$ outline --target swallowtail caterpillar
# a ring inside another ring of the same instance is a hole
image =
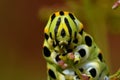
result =
[[[46,26],[45,25],[44,31],[45,37],[43,47],[43,55],[46,60],[47,64],[47,68],[48,80],[109,80],[108,75],[109,75],[109,71],[105,62],[103,58],[101,50],[99,48],[94,41],[94,40],[91,35],[90,35],[83,30],[83,25],[72,13],[63,11],[59,11],[61,12],[56,12],[51,15]]]

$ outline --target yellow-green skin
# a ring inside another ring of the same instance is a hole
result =
[[[79,21],[72,13],[60,11],[61,12],[57,12],[51,15],[46,26],[44,30],[45,36],[43,47],[43,55],[47,62],[48,76],[48,80],[79,80],[84,78],[82,78],[84,73],[89,79],[86,80],[109,80],[107,76],[108,76],[109,72],[108,71],[107,65],[106,65],[102,56],[102,53],[98,47],[95,43],[93,39],[90,35],[85,32],[84,32],[82,23],[80,22]]]

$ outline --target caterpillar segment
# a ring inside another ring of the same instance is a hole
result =
[[[63,11],[58,11],[60,12],[56,12],[51,15],[46,26],[45,25],[44,31],[45,37],[43,47],[43,55],[47,63],[47,68],[48,80],[109,80],[109,71],[104,59],[102,53],[100,49],[96,44],[92,36],[85,32],[83,28],[83,25],[72,13]]]

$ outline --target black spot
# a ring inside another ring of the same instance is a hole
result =
[[[66,34],[64,29],[62,29],[61,34],[62,37],[65,37]]]
[[[55,79],[56,79],[56,77],[54,73],[50,68],[48,71],[49,76]]]
[[[103,59],[102,53],[99,53],[98,56],[99,59],[102,63]]]
[[[57,62],[61,60],[59,57],[59,55],[57,55],[55,59]]]
[[[79,75],[78,77],[77,75],[76,79],[80,79]]]
[[[86,53],[85,49],[81,49],[78,51],[81,57],[83,57],[87,54]]]
[[[90,80],[90,78],[92,77],[88,76],[88,80]]]
[[[48,40],[49,36],[45,33],[45,39]]]
[[[52,40],[52,33],[50,31],[50,37]]]
[[[92,77],[95,77],[97,73],[96,72],[95,68],[93,68],[89,71]]]
[[[73,51],[72,49],[67,49],[67,53],[69,53]]]
[[[77,44],[78,43],[78,39],[74,39],[73,42]]]
[[[79,61],[78,60],[74,62],[75,65],[78,64]]]
[[[75,20],[74,16],[70,13],[69,14],[70,18],[74,20]]]
[[[83,29],[78,33],[82,35],[83,33]]]
[[[61,12],[59,13],[61,16],[65,14],[64,13],[63,11],[59,11]]]
[[[74,46],[74,50],[76,47],[78,46]]]
[[[70,45],[71,41],[71,37],[68,42],[68,45]]]
[[[45,46],[44,45],[43,52],[45,57],[50,57],[51,53],[49,49]]]
[[[54,13],[51,17],[51,23],[55,17],[55,15]]]
[[[62,56],[66,56],[67,54],[68,53],[63,53]]]
[[[85,70],[82,68],[78,69],[82,72]]]
[[[76,75],[76,79],[80,79],[80,78],[76,72],[73,73]]]
[[[59,45],[59,41],[56,39],[55,38],[56,44],[57,45]]]
[[[92,44],[92,40],[89,36],[85,36],[85,40],[86,44],[90,47]]]
[[[76,74],[78,73],[74,72],[75,75],[78,75]]]
[[[53,41],[53,47],[55,48],[57,46]]]

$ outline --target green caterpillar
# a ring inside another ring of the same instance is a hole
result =
[[[44,27],[44,31],[45,37],[43,47],[43,55],[47,62],[47,68],[48,80],[81,80],[85,78],[88,78],[85,80],[109,80],[108,75],[109,77],[109,71],[105,62],[103,58],[102,53],[98,46],[96,44],[91,36],[83,30],[83,25],[72,13],[68,12],[60,11],[61,12],[56,12],[51,15],[45,28]]]

